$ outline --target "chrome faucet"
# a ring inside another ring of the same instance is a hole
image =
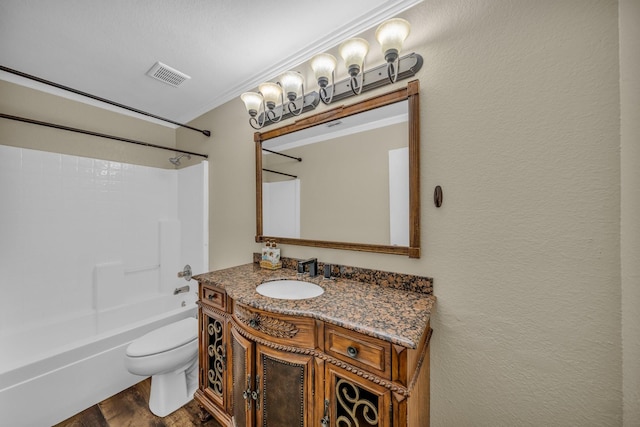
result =
[[[183,278],[188,281],[190,281],[192,277],[192,270],[190,266],[190,265],[187,264],[183,269],[183,271],[178,272],[177,275],[178,278]]]
[[[298,261],[297,266],[297,272],[300,274],[304,274],[305,266],[309,265],[308,269],[310,278],[311,277],[315,277],[317,274],[317,258],[311,258],[306,260],[300,261]]]
[[[190,288],[189,285],[185,285],[187,286],[180,287],[175,289],[173,293],[175,295],[182,293],[184,293],[189,292]]]

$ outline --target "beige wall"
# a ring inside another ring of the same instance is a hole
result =
[[[637,426],[640,421],[640,223],[640,169],[638,163],[640,155],[640,2],[636,0],[622,0],[619,4],[620,42],[621,143],[621,190],[622,194],[621,207],[622,314],[623,368],[623,418],[625,426]]]
[[[435,0],[422,3],[404,15],[414,25],[408,49],[421,53],[426,61],[418,76],[421,83],[422,192],[422,258],[417,261],[403,257],[284,245],[282,254],[293,257],[317,256],[322,261],[432,276],[438,301],[433,317],[432,366],[432,418],[434,426],[559,425],[620,425],[622,421],[620,230],[620,106],[618,74],[618,7],[615,1],[493,1]],[[237,98],[192,122],[211,129],[214,136],[205,142],[183,130],[177,130],[179,148],[207,151],[210,155],[210,267],[216,269],[250,261],[259,244],[254,243],[254,142],[241,101]],[[430,197],[436,184],[444,188],[444,206],[436,210]],[[636,156],[629,167],[639,168]]]
[[[209,252],[210,257],[209,266],[212,270],[252,262],[252,254],[260,248],[255,242],[255,169],[253,131],[245,119],[246,111],[241,101],[235,100],[207,113],[190,123],[211,130],[212,134],[208,139],[186,129],[177,129],[177,139],[179,148],[209,154],[209,233],[210,237]]]
[[[176,143],[175,129],[111,111],[16,84],[0,80],[0,113],[97,132],[173,148]],[[173,165],[167,160],[175,154],[167,151],[56,129],[0,118],[0,144],[60,153],[172,169]]]

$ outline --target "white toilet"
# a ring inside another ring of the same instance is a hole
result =
[[[198,385],[198,321],[194,318],[188,318],[169,324],[148,333],[130,343],[126,350],[125,365],[130,373],[143,376],[152,376],[149,406],[151,412],[158,416],[163,417],[173,412],[191,400]]]

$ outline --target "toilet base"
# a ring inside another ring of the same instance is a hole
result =
[[[186,404],[192,399],[197,387],[197,383],[192,376],[197,380],[195,365],[185,370],[180,370],[151,376],[151,388],[149,402],[149,408],[153,414],[160,417],[164,417],[170,414]],[[197,358],[194,364],[197,365]]]

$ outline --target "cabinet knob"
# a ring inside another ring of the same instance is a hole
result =
[[[257,328],[259,324],[259,322],[258,320],[254,318],[249,320],[249,326],[251,326],[253,328]]]
[[[213,300],[216,299],[217,295],[218,294],[210,294],[206,297],[211,301]]]
[[[348,356],[354,358],[357,356],[358,352],[358,351],[355,347],[351,346],[348,346],[347,348],[347,352]]]

